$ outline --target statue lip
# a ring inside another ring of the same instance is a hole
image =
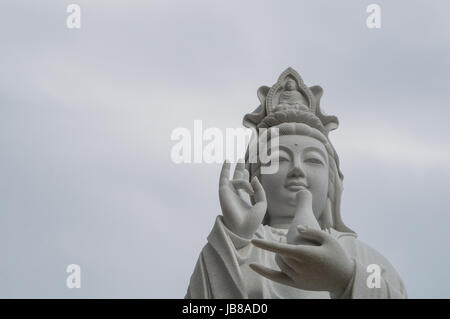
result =
[[[285,185],[285,189],[286,188],[293,191],[298,191],[302,189],[306,189],[307,187],[307,185],[299,181],[290,181]]]

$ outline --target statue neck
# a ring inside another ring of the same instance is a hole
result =
[[[268,220],[268,225],[274,228],[284,229],[288,229],[291,225],[293,218],[294,217],[269,217]]]

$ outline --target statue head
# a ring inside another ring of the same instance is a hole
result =
[[[285,87],[286,90],[291,91],[296,90],[296,85],[294,80],[289,78],[286,82]]]
[[[265,86],[258,88],[258,94],[261,104],[253,113],[247,114],[244,118],[244,126],[255,129],[253,138],[270,140],[271,136],[270,129],[265,137],[259,136],[258,129],[267,128],[278,128],[278,152],[272,152],[269,145],[269,160],[278,160],[278,169],[270,174],[262,172],[261,167],[270,164],[259,159],[251,160],[247,151],[246,164],[251,176],[258,176],[265,190],[268,204],[267,212],[264,223],[270,223],[271,218],[285,219],[287,224],[294,217],[296,204],[296,194],[300,188],[306,188],[311,192],[313,213],[322,228],[332,228],[345,232],[354,232],[343,223],[340,213],[340,205],[343,176],[339,168],[339,160],[337,154],[328,137],[329,132],[338,127],[338,119],[334,116],[328,116],[320,111],[320,98],[323,92],[322,88],[315,86],[310,88],[306,86],[298,73],[291,68],[287,68],[280,76],[277,83],[270,88]],[[284,109],[277,108],[279,96],[290,87],[298,88],[305,97],[306,105]]]

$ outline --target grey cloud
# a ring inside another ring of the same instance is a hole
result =
[[[298,70],[308,85],[324,86],[323,108],[340,119],[341,127],[331,135],[341,159],[345,180],[343,215],[346,222],[360,234],[361,238],[387,256],[402,275],[411,297],[450,297],[449,254],[439,248],[449,242],[447,206],[448,151],[449,45],[449,21],[445,14],[450,8],[447,1],[381,1],[383,24],[381,30],[368,30],[365,26],[365,4],[355,0],[343,2],[325,1],[220,1],[130,1],[126,3],[106,1],[78,1],[82,9],[82,30],[68,30],[65,26],[65,9],[69,2],[42,1],[38,2],[4,1],[0,13],[0,35],[2,39],[0,90],[0,274],[0,297],[183,297],[199,252],[220,209],[217,194],[218,165],[196,164],[175,164],[170,161],[171,131],[180,126],[191,128],[195,119],[202,119],[207,127],[240,127],[243,115],[257,107],[256,89],[261,85],[272,85],[281,71],[290,65]],[[82,289],[67,290],[65,268],[70,262],[82,265]],[[377,144],[377,150],[370,152],[358,146],[365,138]],[[403,139],[411,151],[391,154]],[[380,135],[375,128],[384,128]]]

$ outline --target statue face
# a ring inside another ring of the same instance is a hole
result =
[[[326,205],[328,190],[328,156],[324,145],[318,140],[310,136],[296,135],[279,136],[279,154],[271,154],[271,157],[279,156],[279,170],[273,174],[261,174],[261,182],[265,190],[268,204],[268,212],[270,219],[282,219],[290,223],[295,214],[296,202],[296,194],[302,185],[311,192],[314,216],[319,219]]]
[[[296,88],[295,82],[292,80],[288,80],[286,83],[286,89],[291,90],[295,90]]]

